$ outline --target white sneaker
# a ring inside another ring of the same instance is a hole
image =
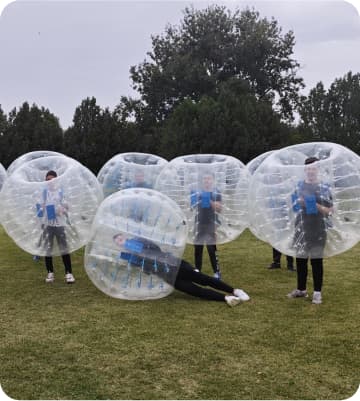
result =
[[[233,307],[241,303],[241,299],[235,296],[230,295],[226,295],[228,296],[225,296],[225,300],[230,307]]]
[[[49,272],[45,280],[46,283],[50,283],[54,282],[55,276],[54,278],[54,274],[53,272]]]
[[[244,301],[249,301],[250,299],[249,295],[244,291],[241,289],[236,289],[233,291],[234,297],[235,295],[238,299],[239,297],[241,301],[246,302]]]
[[[313,292],[312,303],[315,304],[321,304],[322,302],[322,297],[321,292],[315,291]]]
[[[73,283],[75,282],[75,278],[74,277],[71,273],[67,273],[65,276],[65,281],[68,283]]]
[[[195,268],[194,271],[196,272],[200,272],[200,270]]]
[[[307,297],[308,297],[307,291],[305,290],[300,290],[296,289],[291,292],[292,293],[287,294],[287,297],[290,298]]]

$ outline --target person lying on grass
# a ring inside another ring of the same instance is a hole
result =
[[[192,265],[182,259],[174,282],[169,282],[175,289],[196,297],[214,301],[226,302],[231,307],[235,306],[250,299],[249,295],[241,289],[234,288],[223,281],[202,273],[194,268]],[[160,247],[153,242],[140,237],[128,238],[124,233],[119,233],[113,236],[113,241],[119,248],[125,250],[120,253],[120,258],[125,259],[132,265],[139,266],[146,274],[156,274],[168,282],[172,274],[168,274],[171,267],[176,265],[175,258],[168,253],[162,251]]]

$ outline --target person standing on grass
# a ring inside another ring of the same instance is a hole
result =
[[[281,264],[280,262],[282,253],[276,249],[272,247],[273,261],[268,267],[268,269],[279,269],[281,268]],[[295,271],[294,264],[294,259],[292,256],[286,255],[287,267],[288,270],[291,271]]]
[[[220,213],[222,208],[222,197],[219,191],[214,186],[214,176],[211,172],[203,174],[202,179],[202,187],[200,191],[191,192],[191,208],[196,208],[197,212],[195,218],[195,238],[194,253],[195,267],[199,272],[202,269],[203,253],[204,244],[206,246],[214,274],[214,278],[221,279],[221,275],[217,252],[216,241],[216,237],[217,213]]]
[[[329,185],[321,182],[318,177],[318,163],[319,159],[315,157],[310,157],[305,160],[305,180],[298,183],[295,193],[292,195],[293,205],[293,209],[296,213],[295,225],[294,246],[296,250],[297,284],[297,288],[287,295],[290,298],[307,297],[306,285],[308,270],[308,258],[312,267],[314,290],[312,299],[312,303],[317,304],[322,304],[323,264],[323,253],[326,242],[328,218],[332,216],[333,206],[332,196]]]
[[[62,258],[65,270],[65,281],[70,284],[75,282],[75,279],[72,273],[72,267],[70,254],[67,252],[68,246],[65,232],[65,228],[68,218],[68,206],[64,198],[63,190],[57,187],[52,180],[57,177],[57,173],[51,169],[47,173],[45,178],[48,184],[46,188],[44,189],[42,198],[40,202],[37,206],[37,212],[39,217],[42,217],[42,224],[43,230],[42,239],[45,249],[47,255],[51,255],[53,248],[55,237],[62,253],[63,251]],[[53,259],[51,256],[45,256],[45,265],[47,272],[46,283],[53,283],[55,278],[54,274]]]
[[[169,282],[175,289],[196,297],[219,302],[225,302],[232,307],[249,300],[250,298],[243,290],[234,288],[221,280],[204,274],[195,270],[193,266],[184,260],[181,261],[174,284]],[[155,274],[167,281],[169,277],[169,269],[173,268],[176,261],[174,257],[168,253],[162,252],[161,248],[151,241],[138,237],[129,239],[123,233],[119,233],[113,236],[114,243],[120,248],[125,250],[119,254],[120,259],[126,259],[131,265],[140,267],[145,274]],[[136,253],[135,249],[142,250]]]

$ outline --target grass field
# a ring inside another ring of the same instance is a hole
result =
[[[89,281],[83,268],[83,249],[73,254],[74,274],[77,280],[74,285],[66,285],[63,280],[63,269],[60,257],[55,259],[56,282],[46,286],[43,262],[34,262],[30,255],[21,250],[0,230],[1,342],[0,346],[1,368],[0,380],[3,391],[10,397],[17,399],[248,399],[343,399],[351,397],[359,387],[359,309],[360,305],[359,276],[360,244],[344,254],[326,259],[322,305],[312,305],[310,299],[287,299],[286,294],[296,287],[296,274],[285,269],[270,271],[265,268],[271,260],[271,247],[254,238],[248,230],[230,244],[219,246],[219,255],[225,281],[248,292],[252,300],[231,309],[226,304],[199,300],[176,291],[166,298],[154,301],[123,301],[110,298],[102,293]],[[186,249],[186,259],[193,261],[192,248]],[[210,273],[207,255],[204,271]],[[308,290],[312,291],[312,280],[310,274]]]

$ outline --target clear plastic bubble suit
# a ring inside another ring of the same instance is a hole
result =
[[[257,169],[265,159],[271,155],[274,151],[269,151],[259,155],[250,161],[246,164],[246,167],[251,175],[253,175]],[[260,233],[258,229],[257,231],[257,225],[254,225],[255,221],[254,219],[249,219],[249,230],[258,238],[266,242],[266,239],[261,237],[261,231]]]
[[[260,233],[259,238],[265,240],[284,254],[301,258],[316,258],[329,257],[343,252],[354,246],[360,239],[360,157],[349,149],[334,143],[318,142],[320,143],[306,143],[292,146],[276,151],[263,161],[251,178],[249,192],[249,214],[251,218],[251,224]],[[310,157],[316,157],[320,161],[305,165],[305,160]]]
[[[168,295],[173,291],[173,287],[186,243],[187,233],[187,228],[184,215],[178,205],[166,196],[156,191],[149,189],[134,188],[119,191],[106,198],[99,207],[91,229],[91,239],[85,248],[85,269],[89,277],[96,287],[106,294],[115,298],[134,300],[141,300],[162,298]]]
[[[24,163],[13,171],[6,181],[0,194],[1,215],[1,221],[6,231],[19,247],[33,255],[46,256],[56,256],[72,252],[86,244],[89,238],[91,224],[97,209],[103,198],[102,191],[96,177],[91,171],[75,160],[64,155],[40,157]],[[46,182],[46,173],[51,170],[55,171],[58,177]]]
[[[7,179],[7,172],[3,165],[0,162],[0,192],[4,184],[6,179]]]
[[[185,215],[189,228],[188,243],[195,244],[215,244],[226,243],[236,238],[248,226],[248,215],[247,194],[249,182],[249,173],[242,162],[231,156],[211,154],[198,154],[178,157],[172,160],[164,167],[157,180],[155,188],[168,196],[179,204]]]
[[[40,151],[35,151],[29,152],[20,156],[13,161],[9,166],[7,170],[8,175],[11,175],[14,171],[25,163],[39,158],[50,156],[65,156],[62,154],[54,151],[42,150],[38,150]]]
[[[124,153],[113,156],[108,162],[107,161],[100,170],[97,177],[103,189],[104,196],[106,197],[117,191],[130,188],[144,188],[153,189],[158,176],[163,167],[168,163],[167,160],[155,155],[143,153]]]

